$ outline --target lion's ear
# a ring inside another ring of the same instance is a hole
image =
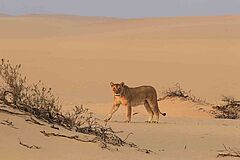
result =
[[[113,87],[114,85],[114,83],[112,82],[110,82],[110,86]]]
[[[120,85],[123,86],[124,86],[124,82],[121,82]]]

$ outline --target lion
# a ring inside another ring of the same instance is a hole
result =
[[[113,106],[110,112],[106,117],[104,120],[106,122],[110,120],[115,112],[117,111],[120,105],[122,105],[126,106],[127,110],[126,115],[127,118],[125,122],[131,122],[132,108],[133,107],[141,105],[144,105],[146,109],[149,114],[149,119],[145,122],[156,122],[156,124],[159,120],[159,114],[166,116],[166,113],[164,113],[160,112],[158,105],[157,93],[154,87],[150,86],[142,86],[131,88],[124,84],[124,82],[118,83],[109,82],[112,89],[114,96]],[[156,117],[156,121],[152,121],[154,114]]]

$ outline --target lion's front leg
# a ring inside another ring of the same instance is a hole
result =
[[[110,120],[115,112],[117,111],[120,105],[121,104],[113,104],[113,106],[110,112],[106,117],[104,120],[106,122]]]
[[[129,104],[126,105],[127,109],[126,115],[127,119],[126,118],[125,122],[129,122],[127,123],[131,122],[132,106]]]

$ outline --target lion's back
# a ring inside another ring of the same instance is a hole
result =
[[[143,104],[145,100],[149,100],[153,101],[157,100],[157,94],[155,88],[151,86],[149,86],[145,85],[147,86],[142,86],[129,88],[129,96],[131,97],[131,101],[135,104],[137,105],[142,104]]]

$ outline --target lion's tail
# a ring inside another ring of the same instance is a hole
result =
[[[163,113],[160,111],[158,112],[164,116],[168,115],[164,112]]]
[[[164,112],[161,112],[159,109],[159,113],[164,116],[168,115]],[[160,101],[164,99],[165,98],[160,98],[156,101]]]

